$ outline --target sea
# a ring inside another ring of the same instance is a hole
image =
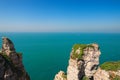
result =
[[[61,70],[65,71],[66,73],[69,58],[72,47],[75,44],[86,44],[95,43],[99,44],[101,52],[100,60],[100,64],[101,64],[107,61],[116,61],[120,60],[120,33],[76,33],[54,32],[35,32],[37,33],[31,32],[9,32],[10,33],[2,32],[0,34],[0,48],[2,44],[2,37],[4,36],[10,38],[13,42],[15,46],[17,52],[21,52],[23,55],[23,63],[26,70],[30,76],[31,80],[53,80],[56,74]]]

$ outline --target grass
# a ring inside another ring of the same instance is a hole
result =
[[[120,76],[116,75],[114,79],[113,77],[113,80],[120,80]]]
[[[81,79],[84,80],[91,80],[87,77],[85,76]]]
[[[87,47],[92,47],[93,49],[93,46],[92,45],[82,44],[75,44],[73,47],[74,51],[71,56],[72,59],[74,59],[78,58],[78,60],[82,59],[83,54],[84,56],[83,50]],[[78,49],[80,48],[80,54],[77,54],[76,51]]]
[[[115,71],[120,70],[120,61],[112,62],[113,61],[109,62],[106,62],[101,65],[100,68],[107,71]]]
[[[8,57],[10,56],[8,56],[4,53],[0,53],[6,60],[10,62],[12,60]]]

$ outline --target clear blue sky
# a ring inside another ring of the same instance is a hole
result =
[[[0,0],[0,32],[107,32],[116,33],[120,32],[120,0]]]

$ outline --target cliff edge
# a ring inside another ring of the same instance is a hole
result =
[[[67,74],[64,73],[66,72],[61,71],[55,76],[54,80],[120,80],[120,62],[114,62],[112,63],[110,62],[102,64],[99,68],[98,65],[99,65],[99,61],[100,53],[101,55],[100,49],[98,44],[75,44],[72,49],[70,56],[69,63],[67,70]],[[114,67],[115,70],[112,70],[115,65],[115,69]],[[110,66],[112,67],[107,67]]]
[[[106,62],[101,65],[100,66],[97,70],[95,74],[94,75],[94,80],[120,80],[120,61],[115,61],[117,62],[109,61],[111,62]]]
[[[12,41],[6,37],[3,37],[2,40],[3,44],[2,42],[2,48],[0,52],[0,80],[30,80],[30,78],[26,71],[25,71],[24,67],[22,63],[22,54],[21,53],[17,53],[14,47],[14,45]]]

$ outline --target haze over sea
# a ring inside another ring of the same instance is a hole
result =
[[[64,70],[65,72],[68,64],[68,61],[70,54],[72,46],[77,43],[88,43],[97,43],[100,45],[101,55],[100,59],[100,63],[102,63],[106,61],[115,61],[120,60],[120,50],[119,52],[120,46],[120,34],[118,33],[113,33],[115,34],[109,33],[0,33],[0,37],[5,36],[11,39],[13,42],[17,51],[18,52],[22,52],[23,54],[23,62],[25,67],[31,78],[31,80],[53,80],[53,79],[55,75],[59,70]],[[0,40],[0,45],[2,45],[2,40]]]

